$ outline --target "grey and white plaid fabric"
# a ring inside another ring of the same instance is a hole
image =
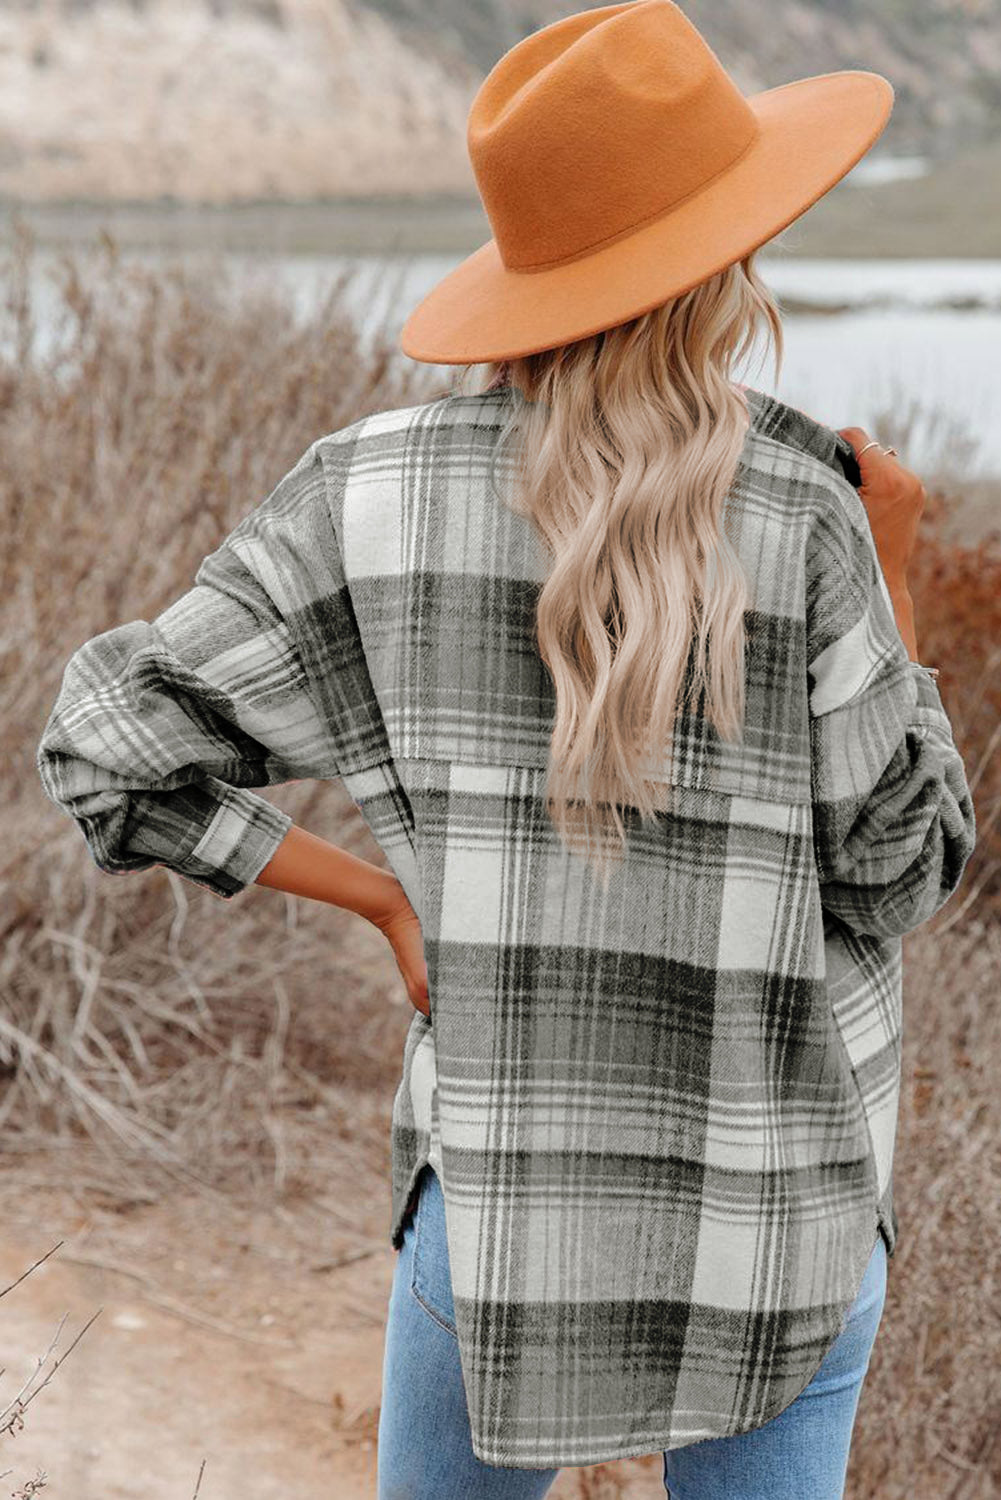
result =
[[[228,899],[255,880],[292,821],[253,789],[302,778],[343,778],[423,923],[432,1018],[413,1012],[393,1107],[390,1240],[397,1248],[431,1128],[409,1093],[415,1057],[435,1068],[430,1100],[438,1126],[457,1332],[476,1456],[520,1468],[592,1464],[748,1430],[776,1415],[806,1387],[840,1330],[879,1231],[895,1247],[892,1164],[900,1081],[901,935],[930,917],[957,887],[974,842],[974,814],[964,770],[934,680],[906,657],[842,438],[776,399],[747,389],[752,421],[728,502],[728,524],[750,580],[745,743],[726,745],[700,717],[682,717],[662,811],[645,824],[627,809],[628,851],[606,894],[553,831],[542,805],[555,696],[534,643],[534,605],[548,565],[533,527],[500,499],[509,459],[498,441],[516,393],[506,387],[369,416],[315,441],[273,490],[199,566],[192,588],[151,622],[130,621],[84,642],[71,657],[37,752],[44,791],[79,823],[96,864],[112,874],[163,864]]]

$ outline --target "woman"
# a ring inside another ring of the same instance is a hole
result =
[[[38,752],[44,789],[78,821],[102,870],[166,865],[227,898],[254,882],[355,909],[388,936],[414,1007],[393,1107],[390,1241],[399,1252],[389,1305],[378,1454],[380,1500],[542,1496],[560,1468],[663,1450],[665,1487],[675,1500],[841,1496],[852,1426],[898,1234],[891,1171],[899,1083],[900,941],[956,890],[975,838],[970,794],[933,673],[919,662],[906,571],[923,498],[921,483],[857,427],[838,433],[730,376],[760,320],[782,346],[776,305],[755,272],[752,253],[845,174],[883,130],[893,97],[886,79],[861,71],[820,75],[745,99],[671,0],[638,0],[569,17],[532,35],[501,58],[472,103],[468,145],[495,236],[432,289],[402,330],[405,353],[486,373],[434,402],[368,417],[320,439],[200,567],[192,589],[151,623],[136,620],[89,641],[72,656]],[[300,829],[251,787],[340,775],[392,867],[378,870]]]

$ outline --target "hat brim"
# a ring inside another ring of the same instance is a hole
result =
[[[760,134],[748,152],[734,165],[660,217],[574,261],[541,271],[519,272],[506,269],[493,238],[445,275],[410,313],[400,333],[400,347],[409,358],[428,363],[469,364],[512,358],[582,338],[644,313],[736,261],[780,232],[845,176],[881,134],[893,107],[894,89],[884,76],[869,71],[845,70],[800,79],[746,97],[759,122]]]

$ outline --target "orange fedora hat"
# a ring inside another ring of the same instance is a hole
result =
[[[529,35],[500,58],[474,96],[467,122],[467,148],[493,237],[438,282],[408,316],[399,338],[404,354],[423,362],[467,364],[510,358],[573,341],[638,316],[731,264],[778,233],[839,181],[878,138],[893,108],[894,87],[879,73],[849,69],[803,78],[745,97],[698,31],[673,0],[629,0],[566,17]]]

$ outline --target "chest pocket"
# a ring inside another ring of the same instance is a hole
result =
[[[390,742],[400,759],[545,769],[557,702],[550,675],[539,653],[535,632],[535,612],[540,584],[527,579],[432,573],[411,577],[395,638],[378,674],[386,696],[383,707]]]
[[[546,771],[557,704],[552,678],[538,650],[535,615],[541,584],[533,580],[430,574],[409,579],[403,608],[377,674],[384,693],[383,710],[393,752],[400,760],[524,768]],[[747,611],[746,718],[743,742],[725,742],[701,710],[680,714],[675,727],[673,751],[655,777],[667,785],[791,803],[810,800],[810,775],[806,685],[798,644],[787,621]]]

